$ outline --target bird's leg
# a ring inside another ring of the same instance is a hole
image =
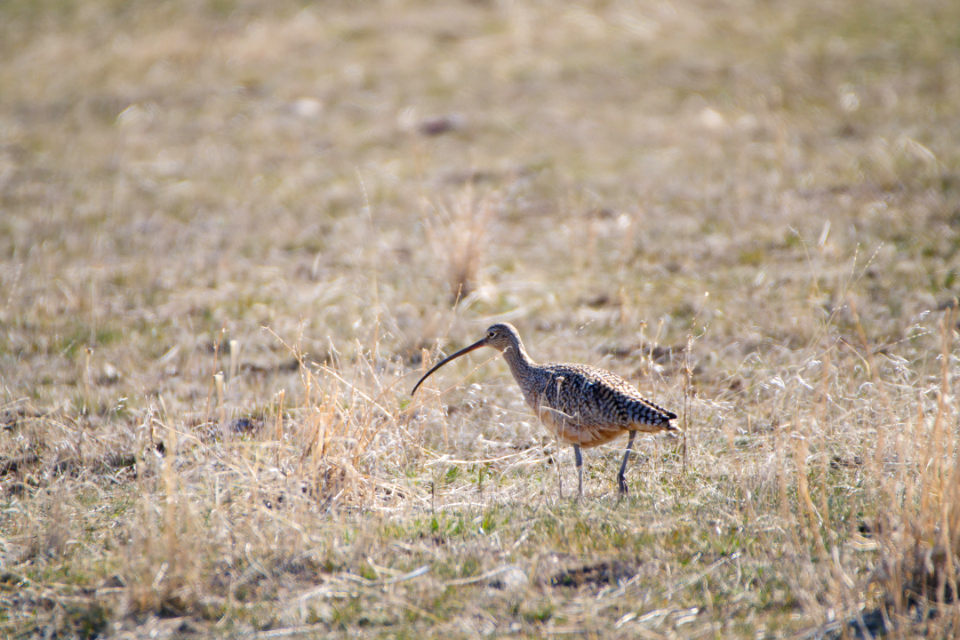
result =
[[[558,456],[553,458],[555,462],[555,466],[557,471],[558,485],[558,491],[559,499],[563,500],[562,485],[562,478]]]
[[[620,497],[628,495],[628,487],[624,475],[631,451],[633,442],[636,436],[637,431],[631,430],[629,433],[628,442],[622,463],[617,477],[618,483]]]
[[[580,447],[578,445],[574,445],[575,457],[575,461],[578,474],[578,497],[583,497],[582,489],[582,485],[583,465],[581,451]]]

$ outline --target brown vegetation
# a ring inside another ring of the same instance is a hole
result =
[[[686,0],[670,3],[400,2],[359,3],[12,0],[0,4],[0,634],[6,637],[161,637],[197,635],[555,636],[678,638],[864,636],[894,629],[903,637],[956,635],[960,516],[955,308],[960,279],[960,4],[951,0],[770,2]],[[550,440],[525,406],[501,359],[472,358],[447,367],[411,400],[408,388],[433,360],[463,345],[495,320],[517,324],[535,360],[592,363],[614,371],[681,416],[684,438],[641,438],[623,504],[612,481],[622,451],[612,444],[591,456],[584,501],[557,500],[556,482],[575,483],[569,449]]]

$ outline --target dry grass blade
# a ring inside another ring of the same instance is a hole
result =
[[[437,205],[427,207],[424,219],[428,239],[439,264],[446,274],[452,300],[457,303],[470,297],[480,285],[480,272],[483,262],[484,253],[490,241],[489,233],[496,216],[499,200],[497,194],[488,194],[481,197],[476,196],[472,188],[466,188],[455,200],[451,206]]]

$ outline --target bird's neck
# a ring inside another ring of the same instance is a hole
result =
[[[515,345],[512,345],[503,351],[503,355],[511,370],[515,377],[518,372],[522,372],[532,367],[536,364],[529,356],[520,342]]]

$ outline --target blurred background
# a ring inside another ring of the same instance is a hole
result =
[[[53,405],[81,381],[88,346],[97,377],[115,378],[128,400],[166,388],[188,396],[222,329],[242,343],[244,366],[270,371],[284,349],[261,325],[322,361],[334,343],[347,353],[380,341],[380,355],[417,367],[421,350],[444,336],[465,343],[496,318],[515,322],[539,359],[602,360],[587,344],[635,358],[644,339],[682,345],[695,321],[711,327],[704,350],[809,344],[842,288],[869,299],[870,333],[895,342],[907,334],[916,314],[949,298],[956,282],[957,149],[960,61],[957,6],[951,2],[613,2],[586,3],[460,2],[315,3],[42,1],[5,3],[0,10],[0,298],[0,369],[9,398],[26,394]]]

